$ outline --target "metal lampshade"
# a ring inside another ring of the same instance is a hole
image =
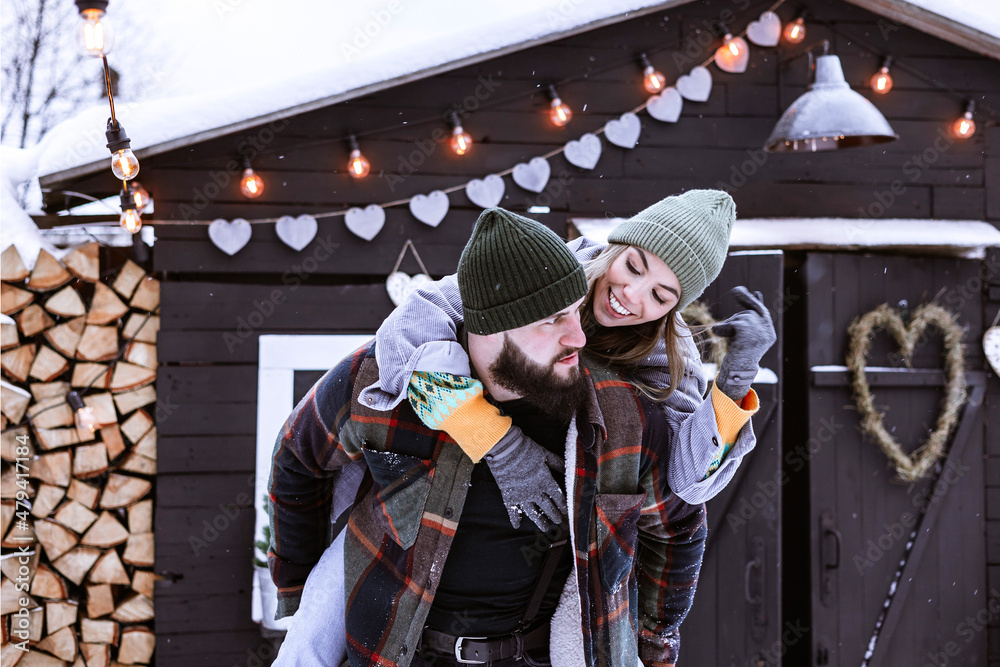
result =
[[[832,54],[817,57],[815,81],[783,114],[765,145],[768,152],[805,152],[874,145],[899,139],[884,117],[872,103],[849,87],[845,79],[839,58]]]

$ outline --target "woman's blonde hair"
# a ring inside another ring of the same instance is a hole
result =
[[[583,263],[587,278],[588,294],[581,312],[581,323],[587,337],[586,349],[589,354],[598,358],[613,368],[626,372],[632,371],[643,363],[662,336],[666,346],[670,383],[669,387],[655,387],[631,377],[630,382],[649,398],[659,402],[666,401],[684,378],[685,368],[681,337],[692,333],[682,333],[678,328],[676,306],[660,319],[642,324],[617,327],[606,327],[599,324],[594,315],[594,287],[598,279],[607,272],[613,262],[631,246],[621,244],[610,244],[594,258]]]

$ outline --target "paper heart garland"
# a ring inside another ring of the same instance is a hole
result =
[[[647,103],[646,109],[650,116],[657,120],[664,122],[676,122],[680,116],[683,104],[683,98],[675,87],[669,87],[657,95],[650,97]]]
[[[631,112],[627,112],[620,117],[607,122],[605,126],[605,135],[610,142],[623,148],[630,149],[635,147],[641,131],[641,123],[637,115]]]
[[[776,46],[779,41],[782,29],[781,19],[774,12],[766,11],[760,15],[759,20],[749,23],[747,30],[747,38],[756,45],[770,47]]]
[[[437,190],[427,195],[419,194],[412,198],[409,204],[410,211],[418,220],[432,227],[438,226],[448,212],[450,203],[448,197],[444,192]]]
[[[505,190],[505,185],[503,179],[497,175],[491,174],[482,179],[474,179],[469,182],[466,187],[466,193],[469,199],[475,204],[483,208],[491,208],[496,206],[502,201]]]
[[[522,188],[534,192],[539,193],[543,191],[549,179],[551,171],[550,166],[546,160],[540,157],[535,157],[527,163],[519,163],[513,168],[512,177],[516,184]]]
[[[318,227],[316,219],[310,215],[305,214],[294,218],[290,216],[282,216],[277,220],[275,229],[280,240],[287,245],[297,251],[301,251],[315,238]]]
[[[1000,377],[1000,327],[996,326],[992,326],[984,333],[983,342],[983,348],[988,361],[996,374]]]
[[[348,229],[357,236],[367,241],[371,241],[380,231],[384,225],[385,219],[384,209],[374,203],[364,208],[354,207],[348,210],[345,216],[345,223]]]
[[[585,133],[577,140],[570,141],[565,145],[564,154],[568,162],[578,167],[585,169],[593,169],[599,160],[602,152],[602,147],[600,139],[596,135],[589,133]]]
[[[691,101],[704,102],[708,100],[712,86],[712,77],[710,72],[703,66],[699,66],[692,69],[688,75],[684,75],[679,78],[676,83],[676,88],[683,98]]]
[[[208,234],[213,244],[227,254],[232,256],[246,245],[250,240],[252,233],[251,225],[246,219],[238,218],[231,221],[216,218],[208,227]]]
[[[412,277],[401,271],[395,271],[389,275],[386,281],[386,285],[387,291],[393,304],[398,306],[408,297],[410,293],[432,281],[431,277],[426,274],[417,274]]]
[[[936,304],[924,304],[915,309],[910,324],[905,326],[898,312],[883,304],[872,311],[854,320],[848,328],[849,349],[846,361],[852,378],[852,392],[861,417],[862,430],[874,440],[894,465],[901,479],[905,481],[915,481],[926,475],[943,453],[946,440],[957,423],[959,410],[966,400],[966,386],[962,339],[963,331],[952,314]],[[865,366],[874,329],[886,329],[900,346],[903,359],[908,365],[916,344],[928,326],[934,326],[944,334],[945,374],[945,395],[935,429],[930,433],[926,442],[914,450],[914,455],[907,455],[885,427],[882,414],[875,406],[865,372]]]

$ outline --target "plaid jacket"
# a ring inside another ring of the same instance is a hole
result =
[[[390,412],[374,411],[357,402],[358,392],[378,379],[373,344],[368,344],[326,373],[294,409],[276,442],[269,485],[272,540],[267,559],[279,594],[279,618],[295,612],[307,576],[327,545],[331,502],[340,473],[362,459],[368,468],[348,523],[345,547],[346,637],[351,665],[408,666],[415,651],[463,509],[473,463],[446,434],[425,428],[406,401]],[[631,386],[596,364],[584,364],[594,389],[567,443],[567,476],[576,562],[563,601],[576,610],[569,641],[575,644],[572,665],[635,667],[637,655],[649,667],[676,662],[679,646],[679,626],[692,604],[707,533],[704,505],[688,505],[670,493],[667,483],[667,422],[662,409],[638,396]],[[553,620],[553,664],[559,664],[561,653]]]

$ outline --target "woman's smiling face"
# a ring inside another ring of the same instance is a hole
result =
[[[594,284],[594,315],[599,324],[608,327],[635,325],[657,320],[663,317],[678,303],[681,293],[679,282],[673,271],[657,256],[636,246],[628,246],[612,263],[604,275],[600,276]]]

